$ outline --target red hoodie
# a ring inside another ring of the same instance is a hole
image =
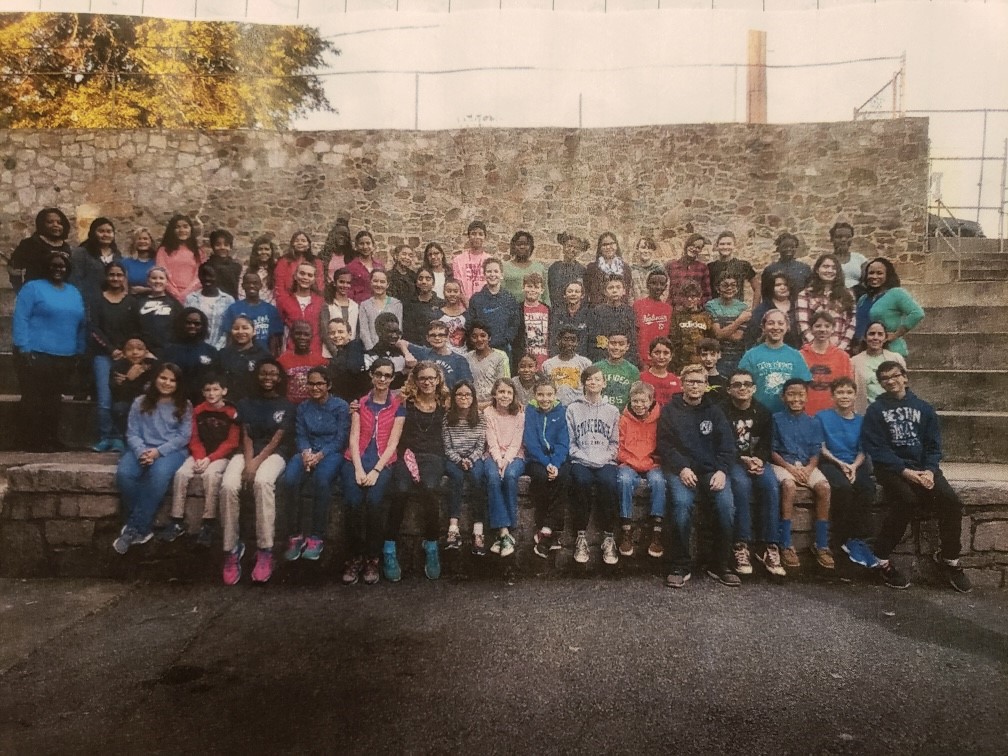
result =
[[[630,466],[641,474],[659,466],[653,457],[657,443],[657,425],[661,408],[655,404],[644,419],[640,419],[633,415],[629,406],[623,412],[619,421],[619,442],[616,462]]]

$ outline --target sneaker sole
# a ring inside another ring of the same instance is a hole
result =
[[[609,558],[603,557],[603,563],[610,566],[618,564],[619,560],[618,558]]]
[[[589,556],[581,557],[575,554],[574,558],[574,562],[580,564],[587,564],[589,561]]]
[[[677,583],[666,579],[666,586],[675,589],[681,589],[685,587],[686,583],[688,583],[691,577],[691,574],[687,574],[684,576],[682,576],[682,581]]]
[[[741,581],[737,583],[726,580],[722,575],[711,570],[707,570],[706,574],[719,583],[727,587],[740,587]]]

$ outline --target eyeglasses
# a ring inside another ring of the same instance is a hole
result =
[[[421,376],[417,378],[417,382],[433,382],[437,380],[437,376]]]
[[[324,381],[308,381],[307,384],[310,387],[324,387],[328,384]]]
[[[469,392],[463,392],[455,394],[456,401],[461,400],[473,400],[473,394]]]
[[[688,252],[689,251],[699,252],[702,251],[703,247],[701,246],[694,245],[690,245],[690,246],[686,248]]]
[[[377,379],[390,380],[394,377],[394,373],[380,371],[373,374],[373,377]]]
[[[903,373],[899,372],[895,372],[890,374],[884,375],[878,378],[880,383],[895,380],[903,377]]]
[[[754,388],[754,383],[750,381],[734,381],[730,383],[730,388],[738,389],[745,388]]]
[[[707,383],[707,380],[697,379],[688,379],[683,381],[683,385],[702,385]]]

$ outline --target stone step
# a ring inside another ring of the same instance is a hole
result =
[[[944,458],[952,462],[961,462],[1003,464],[1008,463],[1008,433],[1004,432],[1008,424],[1008,412],[961,412],[944,410],[939,412],[942,432],[942,442]]]
[[[1008,370],[939,370],[915,369],[911,364],[911,382],[914,392],[934,405],[937,410],[966,411],[1008,412]]]
[[[922,283],[912,283],[908,282],[904,285],[926,311],[933,307],[960,306],[1004,306],[1008,301],[1008,281],[989,281],[984,282]]]
[[[999,370],[1005,367],[1008,354],[1008,333],[959,332],[955,333],[923,333],[915,331],[907,335],[907,342],[910,355],[908,366],[917,369],[955,369],[967,371],[976,370]]]
[[[97,440],[96,419],[94,403],[89,401],[63,400],[61,410],[60,438],[70,449],[85,449]],[[17,425],[19,396],[6,394],[0,396],[0,428],[7,429],[0,437],[0,450],[13,449],[16,441],[13,430]]]
[[[933,333],[959,333],[966,332],[1001,333],[1008,332],[1008,303],[1001,305],[976,306],[958,305],[926,308],[926,316],[914,330],[914,334]]]

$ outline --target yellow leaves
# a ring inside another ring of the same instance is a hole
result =
[[[331,109],[315,70],[323,65],[325,53],[339,54],[315,29],[72,14],[12,14],[0,17],[0,74],[5,77],[0,93],[0,126],[100,128],[175,127],[212,129],[263,126],[283,129],[294,115],[314,109]]]

